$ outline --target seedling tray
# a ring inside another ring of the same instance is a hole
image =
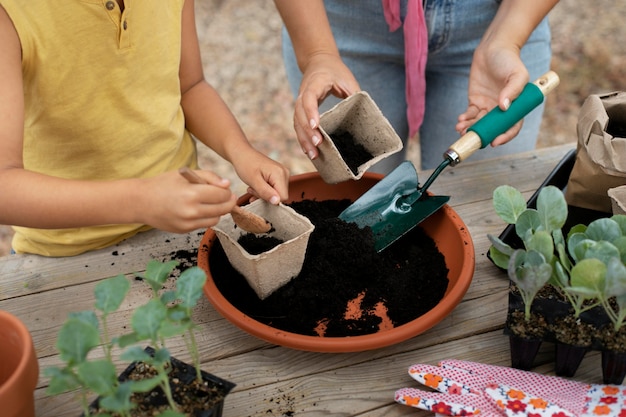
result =
[[[542,188],[551,185],[560,189],[565,192],[576,158],[576,150],[572,149],[563,157],[526,203],[529,208],[536,208],[536,204],[539,193]],[[587,224],[596,219],[607,216],[607,213],[580,207],[568,205],[568,217],[566,223],[562,229],[565,236],[572,227],[578,224]],[[517,235],[515,231],[515,225],[508,225],[499,236],[501,240],[516,249],[523,248],[523,244],[521,240]],[[487,257],[494,263],[488,252]],[[503,272],[507,272],[502,269]]]

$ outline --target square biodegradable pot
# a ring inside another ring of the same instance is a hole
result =
[[[319,156],[311,161],[326,183],[333,184],[349,180],[358,180],[373,165],[388,156],[401,150],[403,146],[402,141],[388,121],[371,98],[368,93],[361,91],[343,100],[320,116],[320,130],[324,139],[318,147]],[[338,135],[352,137],[354,143],[362,146],[367,152],[371,154],[372,158],[360,164],[355,173],[348,165],[335,144],[333,137],[338,138]]]
[[[249,254],[238,242],[239,238],[248,233],[236,226],[230,215],[223,216],[217,225],[213,227],[229,261],[235,269],[245,277],[260,299],[264,299],[300,273],[304,260],[309,238],[315,227],[308,218],[299,214],[290,207],[280,204],[276,206],[259,199],[245,206],[246,209],[263,217],[273,225],[269,233],[258,236],[268,236],[278,239],[283,242],[264,253],[256,254]]]

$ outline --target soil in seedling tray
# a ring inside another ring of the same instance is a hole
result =
[[[309,218],[315,227],[308,244],[306,257],[300,274],[264,300],[260,300],[241,275],[230,265],[218,240],[215,241],[209,256],[209,263],[213,280],[223,296],[238,309],[255,320],[288,332],[313,336],[320,335],[320,325],[326,337],[354,336],[374,333],[383,328],[381,314],[371,314],[383,304],[393,327],[408,323],[430,310],[441,300],[448,286],[448,272],[443,255],[439,252],[433,240],[418,226],[380,253],[375,252],[372,230],[344,222],[337,217],[351,202],[347,200],[329,200],[321,201],[305,200],[289,204],[293,209]],[[346,310],[349,302],[360,302],[361,315],[347,315]],[[248,239],[245,245],[254,245],[254,239]],[[260,245],[268,245],[261,239],[257,239]]]
[[[370,152],[366,150],[364,146],[356,142],[353,136],[349,133],[345,131],[339,131],[329,135],[342,158],[354,175],[358,175],[358,167],[373,158],[373,156]]]

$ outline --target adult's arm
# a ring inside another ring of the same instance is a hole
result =
[[[493,107],[498,106],[503,110],[507,109],[512,101],[520,94],[526,84],[530,81],[528,72],[520,57],[521,50],[534,30],[556,4],[559,0],[503,0],[494,19],[486,31],[474,54],[470,75],[468,96],[469,100],[468,109],[459,118],[459,122],[456,127],[459,132],[463,132]],[[492,146],[500,145],[509,141],[517,135],[522,125],[521,121],[508,131],[494,140]]]
[[[299,67],[303,74],[298,96],[295,103],[294,116],[294,128],[301,146],[310,159],[316,158],[318,154],[316,146],[321,143],[322,137],[318,129],[319,125],[319,115],[318,106],[325,98],[331,94],[340,98],[345,98],[361,89],[351,72],[343,62],[339,54],[330,26],[322,0],[275,0],[275,3],[291,39]]]

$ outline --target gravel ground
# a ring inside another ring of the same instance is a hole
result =
[[[215,86],[238,119],[251,142],[262,151],[285,164],[294,175],[315,169],[301,152],[292,129],[292,97],[287,84],[280,51],[280,19],[271,0],[196,0],[198,30],[207,80]],[[587,95],[626,89],[622,78],[626,64],[626,25],[622,24],[626,12],[626,2],[605,0],[562,0],[550,14],[553,37],[553,69],[561,76],[561,85],[548,97],[544,121],[539,139],[539,147],[575,142],[578,111]],[[200,150],[201,165],[233,180],[233,190],[238,194],[245,192],[245,186],[239,181],[231,167],[211,151],[201,145]],[[10,246],[11,228],[0,225],[0,255],[8,254]],[[413,142],[409,146],[409,156],[413,161],[419,150],[418,145]]]

